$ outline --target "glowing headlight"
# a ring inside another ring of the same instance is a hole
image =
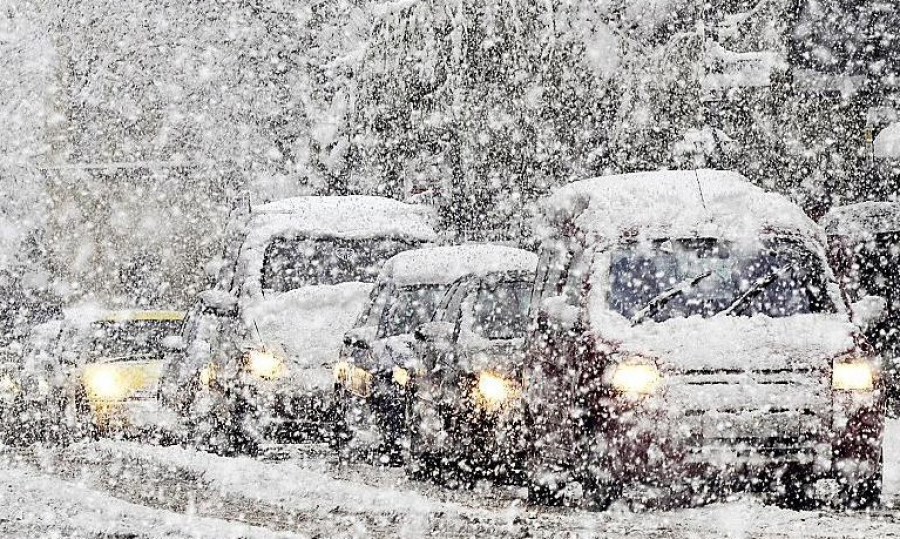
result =
[[[518,384],[499,375],[488,371],[485,371],[480,373],[472,394],[476,404],[487,411],[497,411],[519,396],[520,392]]]
[[[661,376],[658,369],[655,365],[645,362],[635,362],[631,363],[622,363],[612,367],[612,374],[610,378],[611,385],[617,390],[632,396],[647,395],[653,393],[657,388],[661,381]]]
[[[208,387],[216,380],[217,374],[217,366],[213,363],[209,363],[203,367],[200,371],[198,375],[199,383],[204,387]]]
[[[246,357],[246,369],[253,375],[261,379],[272,380],[278,378],[284,374],[285,367],[283,359],[272,352],[267,350],[250,350]]]
[[[19,385],[9,376],[3,376],[0,380],[0,399],[13,399],[20,391]]]
[[[343,386],[349,391],[355,394],[365,397],[369,395],[371,388],[372,375],[366,370],[355,366],[347,362],[338,362],[334,368],[334,373],[335,381]]]
[[[405,386],[408,384],[410,376],[408,370],[398,366],[394,366],[392,373],[392,378],[395,383],[401,386]]]
[[[91,365],[86,367],[82,377],[83,383],[88,396],[93,401],[118,401],[124,399],[127,395],[129,390],[126,382],[120,374],[119,370],[115,366],[107,365]]]
[[[832,385],[833,389],[851,391],[870,391],[874,389],[874,375],[872,365],[863,359],[851,362],[835,362],[833,366]]]

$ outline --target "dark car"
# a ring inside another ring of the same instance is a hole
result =
[[[459,279],[473,278],[499,271],[526,271],[536,265],[536,256],[524,250],[492,244],[468,244],[411,250],[394,256],[385,264],[369,302],[355,328],[347,333],[341,361],[335,367],[335,401],[341,417],[335,438],[340,441],[340,449],[374,448],[391,462],[398,463],[402,457],[406,433],[407,384],[420,368],[413,331],[429,320],[450,286]]]
[[[410,470],[413,476],[445,479],[457,477],[464,480],[480,477],[515,479],[521,475],[521,465],[525,452],[520,401],[522,382],[522,362],[534,273],[532,269],[519,268],[462,278],[447,292],[432,321],[420,328],[415,335],[424,343],[420,348],[420,369],[410,382],[409,440]],[[536,266],[536,256],[527,265]]]
[[[843,289],[851,301],[859,301],[868,296],[877,296],[885,300],[884,315],[865,328],[866,337],[884,359],[884,371],[889,410],[896,413],[900,396],[900,366],[897,362],[900,354],[900,203],[888,202],[864,202],[834,208],[822,219],[821,224],[825,227],[829,242],[829,259]]]
[[[538,311],[525,358],[524,406],[532,447],[526,466],[533,498],[574,503],[588,500],[603,507],[625,494],[639,496],[659,488],[692,496],[727,480],[727,487],[771,490],[785,504],[808,504],[833,491],[828,501],[861,508],[878,502],[882,483],[883,395],[878,358],[853,323],[825,257],[825,233],[785,198],[758,189],[736,173],[705,170],[635,174],[597,178],[566,185],[542,203],[544,236],[531,308]]]

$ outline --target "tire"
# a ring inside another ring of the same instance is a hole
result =
[[[863,510],[872,508],[879,505],[883,487],[883,454],[879,459],[876,465],[876,471],[870,476],[850,484],[843,485],[840,494],[840,503],[844,509],[859,510]]]
[[[194,448],[222,456],[256,456],[259,452],[259,444],[244,431],[242,424],[243,415],[235,412],[246,412],[246,405],[235,406],[236,410],[231,410],[227,402],[217,409],[200,412],[195,410],[197,399],[195,394],[190,406],[189,434],[191,444]],[[223,401],[225,395],[218,395]]]
[[[777,488],[774,499],[776,505],[783,508],[796,511],[802,511],[815,509],[820,505],[819,501],[815,498],[814,490],[814,482],[811,478],[811,474],[802,470],[790,470],[783,475],[776,484]]]

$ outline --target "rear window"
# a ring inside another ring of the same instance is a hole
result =
[[[272,241],[266,249],[263,266],[262,285],[264,290],[283,292],[307,286],[340,284],[348,282],[374,283],[381,267],[387,259],[398,253],[416,247],[414,243],[395,239],[279,238]]]

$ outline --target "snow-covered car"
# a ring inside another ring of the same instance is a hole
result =
[[[64,366],[66,380],[63,390],[65,425],[77,436],[81,433],[94,433],[102,435],[126,435],[130,436],[165,435],[175,426],[174,417],[161,406],[158,397],[160,375],[164,369],[165,353],[170,341],[178,337],[184,315],[183,311],[163,310],[121,310],[123,311],[84,312],[68,316],[55,353]]]
[[[307,197],[289,198],[254,208],[242,223],[229,225],[231,230],[238,230],[232,246],[226,245],[224,272],[232,278],[219,280],[218,288],[201,293],[199,311],[216,315],[218,330],[225,333],[216,338],[216,357],[204,366],[185,360],[186,373],[172,378],[199,380],[183,407],[197,443],[219,452],[255,452],[261,444],[329,441],[334,430],[333,373],[346,331],[350,330],[362,311],[384,262],[395,254],[437,241],[430,209],[381,197],[363,196]],[[190,339],[185,344],[188,353],[197,347]]]
[[[525,452],[520,401],[522,381],[522,364],[526,332],[529,326],[529,308],[537,258],[532,252],[521,251],[503,255],[501,264],[504,268],[462,278],[455,283],[442,301],[432,321],[420,328],[415,334],[423,343],[418,349],[420,356],[418,374],[411,379],[409,417],[409,471],[413,476],[444,480],[457,478],[468,480],[478,477],[501,479],[518,479]]]
[[[32,327],[23,342],[6,356],[4,373],[0,377],[0,406],[5,435],[3,439],[10,444],[28,444],[39,441],[58,442],[65,440],[67,432],[60,427],[64,403],[60,389],[64,387],[65,377],[63,367],[54,353],[63,327],[62,320],[52,320]]]
[[[536,255],[515,248],[489,244],[469,244],[419,249],[397,254],[385,264],[369,302],[354,329],[346,334],[340,362],[335,366],[335,398],[341,420],[337,424],[336,439],[342,447],[352,440],[368,446],[376,446],[385,457],[394,462],[399,461],[406,432],[407,382],[419,366],[414,344],[414,331],[432,318],[436,307],[452,284],[459,279],[483,275],[494,271],[534,269]]]
[[[532,447],[526,465],[531,495],[537,499],[590,500],[603,507],[624,493],[640,495],[648,485],[684,492],[725,479],[757,489],[774,488],[783,503],[806,503],[830,493],[829,500],[861,508],[878,502],[882,481],[883,391],[877,356],[854,325],[826,260],[824,232],[787,199],[758,189],[737,173],[704,170],[601,177],[565,185],[542,202],[542,219],[537,229],[543,238],[532,303],[537,325],[529,340],[525,359],[524,406]]]
[[[890,408],[894,408],[900,395],[900,366],[897,362],[900,351],[900,202],[864,202],[835,208],[823,217],[821,223],[825,228],[829,242],[829,259],[843,289],[851,301],[859,301],[868,296],[881,297],[885,303],[884,315],[874,319],[864,328],[867,339],[883,357],[885,382]]]

